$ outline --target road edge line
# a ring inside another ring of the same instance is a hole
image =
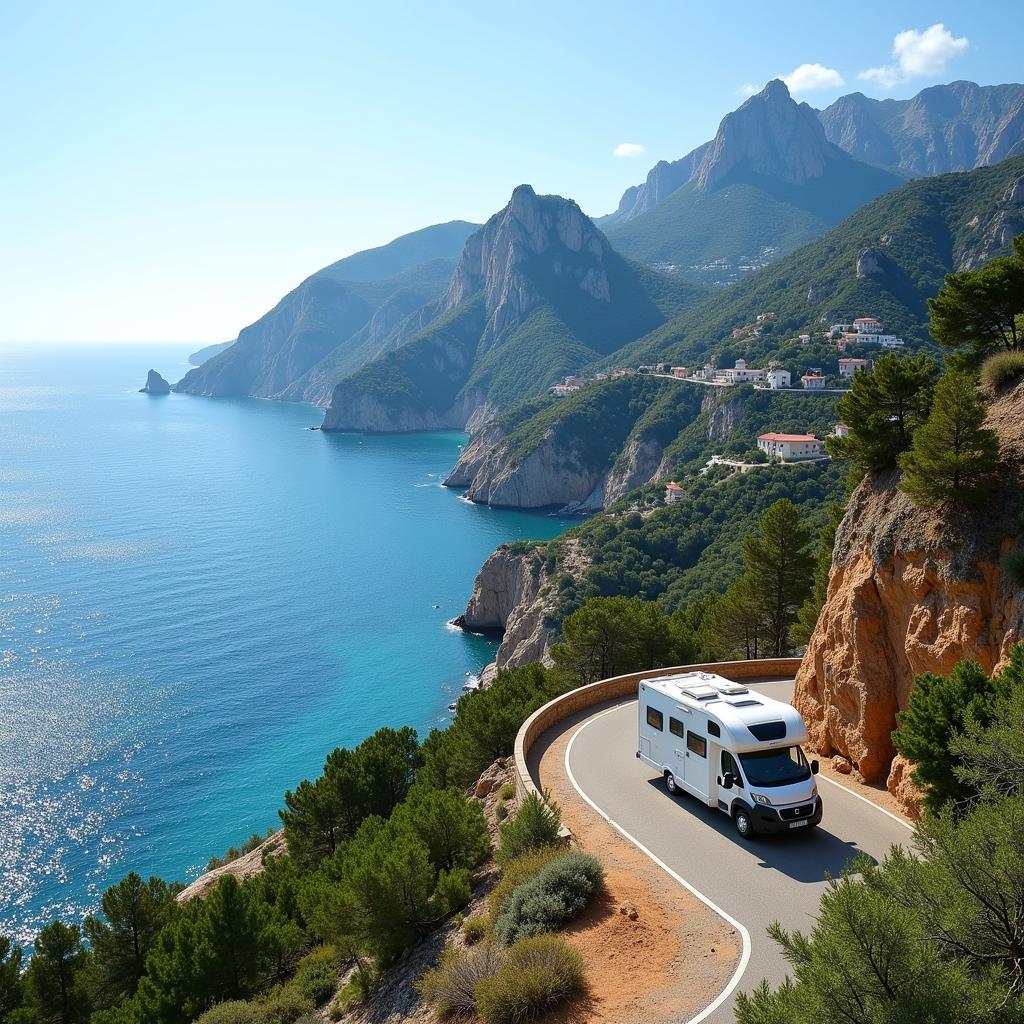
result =
[[[740,960],[733,974],[720,994],[697,1015],[689,1019],[685,1024],[700,1024],[723,1005],[731,996],[737,987],[749,963],[751,955],[751,942],[748,930],[742,923],[735,919],[678,874],[635,837],[615,821],[588,796],[579,785],[572,771],[570,757],[573,745],[578,735],[589,725],[604,716],[619,709],[620,705],[616,705],[590,718],[574,731],[566,748],[564,760],[565,769],[570,782],[582,799],[604,820],[652,861],[705,905],[740,933],[742,941],[742,950]]]
[[[842,791],[860,800],[881,813],[886,815],[913,833],[915,827],[913,823],[893,813],[872,800],[856,792],[852,789],[820,773],[816,779],[827,782]]]

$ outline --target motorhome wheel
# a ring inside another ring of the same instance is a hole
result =
[[[754,831],[752,820],[747,810],[741,807],[736,810],[734,814],[734,823],[739,834],[745,839],[749,839],[753,837]]]
[[[675,795],[678,791],[677,785],[673,773],[669,771],[665,773],[665,784],[667,789],[670,794]]]

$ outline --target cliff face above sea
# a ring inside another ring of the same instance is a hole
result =
[[[990,404],[987,425],[999,432],[1002,463],[996,493],[979,514],[917,510],[899,489],[897,472],[863,481],[854,493],[837,533],[827,599],[797,677],[793,702],[808,723],[812,746],[826,756],[838,753],[849,759],[867,782],[886,781],[891,791],[912,809],[916,796],[890,740],[898,711],[906,708],[917,673],[948,673],[960,659],[975,659],[988,673],[1002,666],[1012,645],[1024,637],[1024,609],[1021,592],[1001,569],[1002,558],[1022,544],[1020,518],[1024,456],[1024,387],[1024,383]]]

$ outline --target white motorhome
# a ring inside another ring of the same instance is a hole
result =
[[[806,726],[794,708],[709,672],[691,672],[641,680],[638,692],[639,717],[637,758],[661,772],[669,793],[685,792],[730,815],[741,837],[813,828],[822,820],[822,806],[814,776],[818,771],[818,761],[807,761],[800,745],[808,740]]]

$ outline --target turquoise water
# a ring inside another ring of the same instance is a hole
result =
[[[467,678],[493,657],[493,642],[461,633],[445,624],[463,608],[476,569],[495,546],[511,539],[554,536],[565,524],[549,517],[477,508],[439,485],[465,438],[455,433],[384,438],[329,435],[305,429],[320,422],[321,412],[309,406],[137,394],[151,365],[173,381],[185,372],[184,347],[64,347],[0,350],[0,931],[28,941],[41,924],[57,915],[76,917],[93,906],[102,890],[130,869],[185,881],[211,856],[274,823],[284,790],[320,770],[325,754],[336,745],[353,744],[382,724],[410,724],[423,731],[448,720],[446,708]]]

